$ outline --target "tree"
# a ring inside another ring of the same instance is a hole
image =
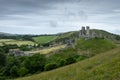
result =
[[[58,66],[61,67],[59,66],[64,66],[66,62],[64,59],[60,59],[58,62]]]
[[[24,76],[28,73],[28,69],[24,67],[21,67],[18,71],[18,75],[20,76]]]
[[[44,68],[45,70],[46,71],[47,71],[57,68],[57,64],[55,63],[49,63],[47,64],[46,64]]]
[[[10,75],[13,77],[17,77],[18,75],[17,71],[17,69],[18,71],[17,66],[13,66],[10,71]]]
[[[37,54],[34,55],[30,58],[31,62],[31,67],[33,72],[39,71],[43,71],[44,69],[45,62],[46,60],[45,55]]]
[[[1,76],[0,75],[0,80],[6,80],[5,77]]]
[[[23,66],[27,68],[29,71],[29,73],[34,73],[38,71],[43,71],[44,70],[44,66],[46,62],[46,60],[45,55],[37,54],[36,54],[32,56],[27,58],[23,63]]]
[[[66,65],[71,64],[77,61],[72,57],[70,57],[66,59],[66,64],[65,62]]]
[[[1,67],[5,66],[6,62],[6,56],[2,53],[0,53],[0,67]]]

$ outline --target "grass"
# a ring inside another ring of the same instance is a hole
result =
[[[0,46],[2,46],[4,44],[17,44],[18,46],[25,45],[34,45],[34,42],[30,41],[24,41],[11,39],[0,39]]]
[[[38,43],[40,44],[47,43],[57,38],[59,36],[41,36],[37,37],[33,37],[33,40]]]
[[[38,53],[43,54],[47,54],[51,52],[53,52],[60,49],[65,48],[65,45],[61,45],[53,47],[52,47],[39,50],[32,51],[28,51],[25,53]]]
[[[98,54],[102,52],[107,51],[116,47],[116,46],[112,41],[105,39],[91,39],[87,40],[81,39],[77,41],[77,43],[76,47],[79,54],[83,54],[88,56],[92,56],[96,54]]]
[[[81,61],[77,63],[73,64],[60,68],[50,71],[41,73],[40,74],[36,74],[31,76],[15,79],[16,80],[119,80],[120,78],[120,47],[119,47],[117,48],[116,48],[107,52],[99,54],[91,58]]]

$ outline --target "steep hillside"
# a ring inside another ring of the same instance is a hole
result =
[[[88,39],[90,40],[79,39],[76,43],[75,47],[76,48],[68,47],[63,50],[57,51],[56,54],[49,54],[49,62],[54,63],[52,62],[57,63],[58,63],[58,61],[62,59],[62,60],[66,60],[66,59],[71,57],[77,60],[78,61],[86,59],[86,58],[94,56],[100,53],[108,51],[116,47],[116,45],[112,42],[110,40],[104,39]]]
[[[22,78],[15,79],[18,80],[119,80],[120,78],[120,47],[117,48],[104,53],[99,54],[93,57],[79,62],[74,64],[70,65],[54,70],[48,72],[44,72],[39,74],[34,75]]]
[[[86,69],[87,70],[90,72],[93,69],[94,72],[94,67],[96,71],[96,67],[102,64],[103,66],[105,61],[109,63],[108,61],[110,61],[109,59],[115,58],[112,55],[116,54],[117,55],[120,50],[118,48],[113,50],[110,50],[116,47],[111,41],[104,39],[93,39],[85,40],[81,39],[77,41],[77,46],[76,44],[75,48],[68,48],[50,56],[48,56],[52,58],[49,58],[51,62],[57,62],[58,59],[63,59],[64,61],[64,59],[78,55],[82,55],[90,57],[90,58],[83,61],[81,61],[75,64],[69,66],[54,70],[49,72],[45,72],[40,74],[31,76],[29,77],[18,79],[19,80],[39,80],[37,79],[44,80],[52,80],[50,79],[55,80],[80,80],[76,78],[80,78],[83,80],[85,79],[84,78],[85,77],[86,77],[86,80],[87,80],[87,79],[86,75],[84,75],[85,74],[92,77],[94,75],[87,74]],[[82,75],[83,78],[80,77],[78,76]],[[102,53],[100,52],[105,52],[107,53]],[[90,73],[93,74],[93,72]],[[97,54],[100,53],[101,53],[101,54]],[[91,57],[94,56],[93,58]],[[109,51],[107,52],[105,51]],[[115,50],[115,54],[114,52]],[[96,58],[95,56],[96,54]],[[108,67],[107,65],[106,67]],[[75,72],[74,70],[75,68]],[[85,76],[84,77],[83,76],[83,75]],[[71,77],[72,76],[74,77]]]
[[[116,45],[111,41],[107,39],[100,39],[94,38],[96,39],[90,39],[86,40],[82,39],[78,40],[77,43],[76,47],[78,54],[83,55],[89,56],[89,57],[94,55],[97,54],[98,54],[102,52],[107,51],[116,47]]]
[[[57,52],[57,54],[53,54],[48,57],[52,57],[51,58],[52,61],[56,61],[60,58],[65,59],[69,57],[73,57],[78,55],[81,56],[87,57],[91,57],[102,52],[104,52],[112,49],[116,47],[116,45],[112,42],[110,40],[104,39],[88,39],[90,40],[79,39],[76,43],[75,48],[69,47],[63,50]]]

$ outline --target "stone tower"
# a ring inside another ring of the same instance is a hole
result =
[[[90,27],[88,26],[86,26],[86,38],[90,38]]]
[[[90,34],[91,36],[90,31],[90,27],[88,26],[84,27],[83,25],[80,31],[79,36],[81,38],[89,39],[91,37]]]
[[[80,31],[80,37],[85,37],[86,33],[86,32],[84,25]]]

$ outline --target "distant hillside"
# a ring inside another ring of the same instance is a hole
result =
[[[60,68],[56,69],[51,71],[45,72],[38,74],[26,77],[15,79],[18,80],[119,80],[120,78],[120,53],[119,55],[120,51],[120,47],[116,48],[112,50],[110,50],[106,52],[99,54],[95,56],[79,62],[74,64],[70,65]],[[83,46],[82,48],[84,48]],[[106,48],[105,46],[104,48]]]
[[[16,35],[12,34],[0,32],[0,36],[14,36]]]
[[[32,37],[37,36],[35,35],[24,35],[12,34],[0,32],[0,39],[11,39],[20,40],[24,40],[33,41]]]

